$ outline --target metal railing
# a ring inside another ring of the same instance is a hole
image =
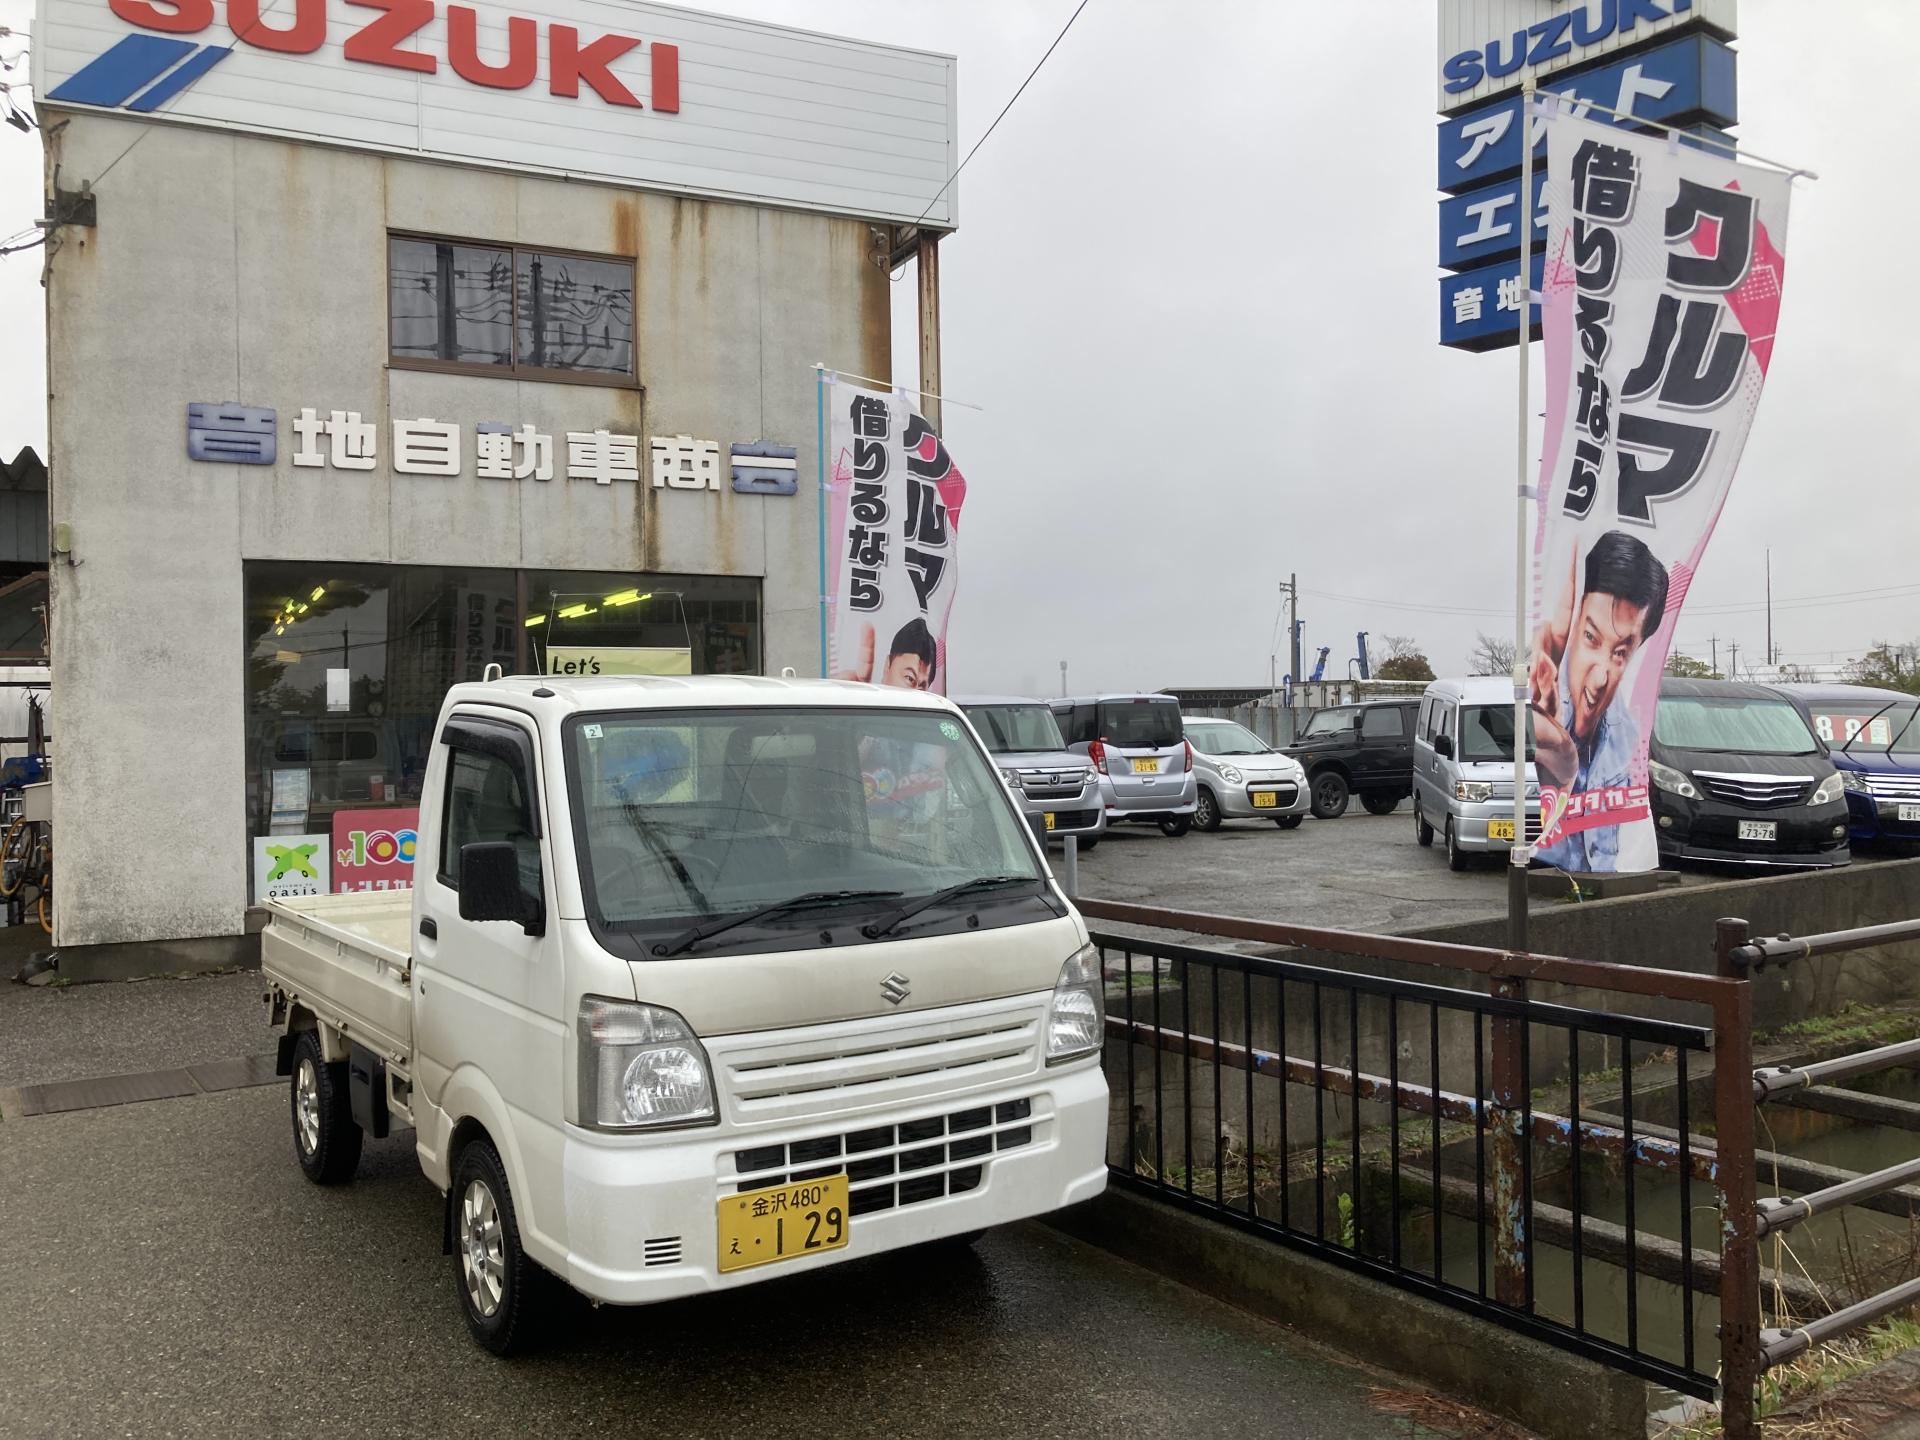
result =
[[[1920,922],[1796,939],[1750,941],[1744,921],[1718,922],[1712,975],[1243,920],[1081,898],[1089,920],[1319,952],[1333,963],[1256,956],[1165,939],[1096,931],[1108,973],[1108,1082],[1126,1111],[1109,1151],[1114,1179],[1699,1398],[1721,1397],[1724,1432],[1737,1440],[1756,1435],[1755,1388],[1764,1371],[1815,1344],[1920,1302],[1920,1282],[1910,1281],[1787,1329],[1762,1330],[1762,1287],[1808,1315],[1833,1306],[1817,1285],[1760,1267],[1762,1234],[1845,1204],[1916,1215],[1920,1161],[1861,1176],[1756,1150],[1756,1101],[1820,1093],[1825,1083],[1920,1059],[1920,1040],[1792,1069],[1754,1070],[1750,971],[1768,965],[1920,938]],[[1702,1008],[1705,1026],[1536,1000],[1528,988],[1547,983]],[[1806,1194],[1762,1203],[1755,1187],[1759,1159]],[[1440,970],[1481,977],[1485,990],[1426,982]]]

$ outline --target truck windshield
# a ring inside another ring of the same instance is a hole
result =
[[[839,915],[876,911],[984,876],[1041,877],[1005,788],[962,726],[937,710],[795,708],[728,711],[658,711],[580,716],[568,726],[568,766],[590,917],[607,928],[680,930],[705,918],[750,911],[813,892],[852,892]],[[757,924],[820,924],[820,912],[804,907]]]
[[[1044,705],[970,705],[963,708],[990,751],[996,753],[1060,751],[1066,747],[1051,710]]]
[[[1816,750],[1815,738],[1799,712],[1786,700],[1768,700],[1734,696],[1674,696],[1660,699],[1656,712],[1655,735],[1661,744],[1674,748],[1738,754],[1806,754]]]
[[[1511,761],[1513,757],[1513,710],[1511,706],[1483,706],[1468,706],[1462,714],[1459,758],[1464,761]],[[1529,714],[1526,759],[1534,758],[1531,714]]]

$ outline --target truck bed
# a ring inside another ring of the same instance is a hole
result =
[[[278,983],[291,997],[337,1027],[347,1039],[377,1051],[390,1065],[409,1066],[411,1046],[410,939],[412,896],[401,890],[368,894],[350,893],[269,900],[270,921],[262,936],[262,969],[267,978]]]

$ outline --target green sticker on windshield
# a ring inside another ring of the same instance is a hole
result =
[[[958,742],[962,736],[958,726],[950,721],[943,721],[940,728],[944,737],[951,741]]]

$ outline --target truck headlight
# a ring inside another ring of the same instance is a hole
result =
[[[1464,781],[1456,781],[1454,788],[1455,799],[1470,803],[1482,803],[1492,799],[1493,785],[1489,782]]]
[[[1046,1052],[1047,1063],[1052,1064],[1086,1055],[1101,1048],[1104,1036],[1104,1006],[1100,954],[1091,943],[1082,947],[1062,965],[1049,1007]]]
[[[1842,770],[1837,772],[1845,791],[1866,795],[1872,795],[1872,787],[1865,773],[1851,770]]]
[[[1841,801],[1844,789],[1843,772],[1837,771],[1820,782],[1811,795],[1807,803],[1815,806]]]
[[[1221,776],[1228,784],[1239,785],[1243,783],[1244,777],[1241,771],[1229,765],[1223,765],[1220,770]]]
[[[1649,760],[1649,778],[1656,787],[1666,792],[1685,799],[1699,799],[1699,793],[1690,778],[1681,771],[1656,761]]]
[[[605,1129],[640,1128],[714,1120],[717,1115],[708,1057],[702,1044],[681,1016],[666,1008],[589,996],[582,999],[577,1017],[579,1114],[581,1125]]]

